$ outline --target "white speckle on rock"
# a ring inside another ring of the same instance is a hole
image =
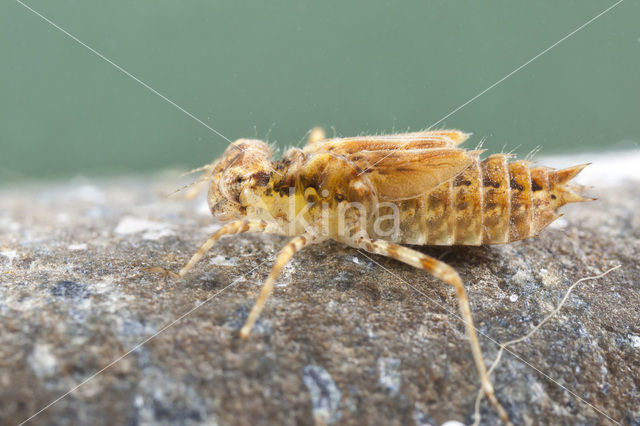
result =
[[[236,266],[236,263],[234,259],[226,259],[224,256],[220,255],[216,255],[216,256],[210,259],[210,264],[221,266]]]
[[[373,330],[373,328],[372,327],[368,327],[367,330],[367,337],[372,340],[376,339],[377,337],[377,336]]]
[[[142,235],[142,239],[147,240],[158,240],[162,238],[170,236],[175,235],[174,231],[173,231],[167,227],[168,228],[158,230],[154,230],[146,232]]]
[[[50,345],[36,343],[31,353],[28,357],[28,362],[37,377],[42,378],[50,377],[54,375],[57,369],[57,360],[55,356],[51,351]]]
[[[127,216],[126,216],[119,223],[114,230],[115,233],[121,235],[128,235],[142,232],[146,233],[141,237],[146,240],[155,240],[175,234],[170,228],[168,224]]]
[[[566,219],[562,218],[558,218],[558,219],[552,222],[549,226],[549,228],[560,229],[566,229],[569,224],[569,223]]]
[[[289,263],[283,267],[281,273],[276,281],[276,287],[287,287],[291,283],[293,274],[294,274],[296,269],[293,263]]]
[[[72,244],[67,247],[69,251],[79,251],[86,250],[88,246],[87,245],[86,243],[80,243],[78,244]]]
[[[401,381],[401,376],[399,370],[401,364],[401,360],[397,358],[380,358],[377,363],[378,371],[378,384],[386,390],[391,396],[395,396],[399,392]]]
[[[629,338],[632,347],[638,349],[640,349],[640,336],[634,335],[630,335]]]
[[[539,276],[543,285],[546,287],[550,287],[558,284],[558,280],[559,278],[555,269],[551,271],[543,268],[539,270]]]
[[[451,421],[447,421],[440,426],[465,426],[464,423],[454,420],[449,420]]]
[[[134,405],[136,408],[140,408],[144,406],[144,397],[141,395],[136,395],[134,399]]]
[[[358,264],[360,263],[359,259],[357,257],[353,257],[352,261],[354,262],[352,263]]]
[[[125,235],[132,234],[153,229],[160,229],[164,227],[164,225],[158,222],[154,222],[150,221],[129,216],[126,216],[121,220],[117,226],[114,231],[116,234]]]
[[[342,394],[340,390],[332,379],[328,372],[322,367],[317,365],[308,365],[303,368],[303,380],[311,395],[313,417],[316,424],[331,424],[336,422],[341,418],[340,405]]]
[[[10,265],[14,262],[13,261],[17,256],[17,251],[15,250],[7,250],[5,251],[0,251],[0,255],[1,255],[7,258],[9,262],[9,266]]]
[[[512,294],[511,296],[510,294],[509,300],[512,302],[516,302],[518,299],[518,295],[516,294]]]
[[[339,306],[337,302],[334,301],[336,300],[330,300],[327,304],[326,306],[326,310],[330,312],[336,312],[339,308]]]

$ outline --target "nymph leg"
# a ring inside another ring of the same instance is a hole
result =
[[[492,384],[488,376],[477,337],[466,292],[458,273],[450,266],[434,258],[414,250],[383,240],[374,240],[361,236],[352,240],[343,240],[343,242],[352,246],[363,249],[369,252],[390,257],[428,272],[437,278],[454,287],[456,290],[460,312],[464,322],[472,353],[484,392],[487,397],[505,423],[511,424],[506,412],[495,396]]]
[[[198,250],[184,267],[179,272],[179,277],[184,277],[188,272],[210,249],[222,236],[227,235],[249,232],[261,232],[266,228],[266,224],[264,221],[250,220],[239,220],[225,225],[212,235]]]
[[[266,301],[271,294],[276,280],[281,270],[292,258],[297,252],[306,246],[319,241],[309,234],[304,234],[293,238],[287,243],[279,253],[269,275],[263,285],[260,293],[254,305],[251,310],[247,319],[240,331],[240,336],[244,338],[248,337],[255,323],[263,308]]]

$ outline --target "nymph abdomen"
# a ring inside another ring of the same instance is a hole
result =
[[[532,163],[525,161],[508,162],[508,154],[495,154],[482,161],[476,160],[457,177],[441,184],[429,193],[415,199],[397,202],[400,213],[400,231],[397,237],[397,242],[425,245],[473,245],[506,243],[535,236],[558,216],[557,209],[567,203],[589,200],[580,194],[582,188],[568,183],[585,165],[555,171],[544,167],[530,167]]]

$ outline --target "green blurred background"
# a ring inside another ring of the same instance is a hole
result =
[[[283,148],[297,143],[313,125],[331,126],[342,136],[426,128],[615,2],[583,0],[557,2],[499,1],[327,1],[223,2],[215,1],[27,0],[30,6],[230,139],[249,137],[268,138]],[[169,167],[195,167],[209,162],[220,153],[228,142],[115,68],[13,0],[0,2],[0,182],[37,178],[133,174]],[[524,154],[541,144],[543,154],[639,147],[640,135],[640,2],[627,0],[441,123],[475,133],[471,146],[485,136],[485,148]]]

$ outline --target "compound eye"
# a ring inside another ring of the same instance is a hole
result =
[[[218,185],[219,190],[227,200],[236,203],[240,203],[240,194],[244,185],[246,181],[246,176],[236,170],[228,170],[222,177],[219,182]]]
[[[270,176],[269,173],[262,171],[253,174],[251,177],[256,186],[261,187],[268,185],[270,180]]]

